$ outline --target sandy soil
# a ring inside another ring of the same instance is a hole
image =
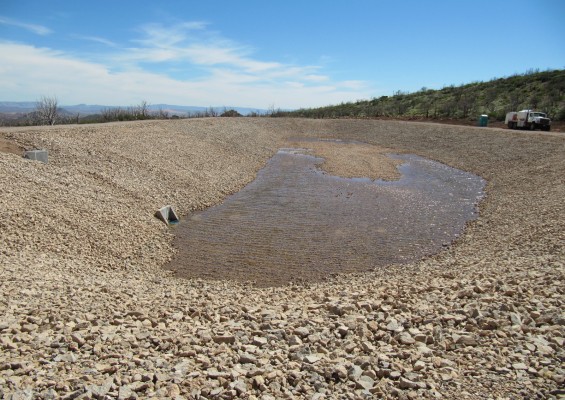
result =
[[[23,148],[19,146],[15,143],[13,141],[0,138],[0,152],[9,153],[21,156],[23,154],[24,150]]]
[[[348,178],[363,177],[367,177],[373,179],[394,180],[399,179],[400,175],[396,167],[402,163],[398,160],[395,160],[387,156],[388,152],[393,154],[394,150],[372,145],[349,143],[350,144],[334,143],[330,141],[306,141],[292,140],[288,142],[290,147],[304,148],[310,150],[315,156],[324,158],[321,168],[325,171],[334,175]]]
[[[418,123],[381,121],[217,118],[210,119],[0,130],[0,138],[21,146],[49,149],[49,164],[26,160],[17,155],[0,152],[0,397],[8,398],[305,398],[309,399],[383,397],[412,398],[556,398],[563,395],[565,231],[565,138],[535,133]],[[172,256],[172,236],[167,227],[152,216],[156,208],[171,203],[182,213],[216,204],[246,184],[289,136],[351,139],[428,157],[479,175],[488,181],[486,200],[481,205],[480,217],[469,225],[459,242],[437,255],[408,266],[392,266],[371,273],[337,276],[324,283],[264,289],[235,283],[176,279],[161,268]]]

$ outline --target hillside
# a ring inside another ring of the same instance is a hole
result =
[[[491,120],[503,121],[508,111],[530,108],[546,112],[555,121],[565,121],[565,70],[552,70],[540,72],[534,71],[505,78],[494,79],[487,82],[476,82],[458,86],[450,86],[437,90],[423,88],[416,93],[397,92],[393,95],[317,108],[296,110],[292,112],[279,114],[286,116],[317,118],[340,118],[349,117],[376,118],[380,117],[442,119],[475,119],[482,114],[488,114]]]

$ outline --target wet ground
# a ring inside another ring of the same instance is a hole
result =
[[[167,267],[180,277],[253,281],[259,286],[274,286],[294,282],[323,280],[332,274],[368,271],[388,264],[409,262],[437,252],[450,243],[463,231],[466,222],[476,216],[478,202],[483,194],[484,181],[479,177],[415,155],[390,155],[403,162],[398,168],[402,176],[396,181],[373,181],[368,178],[342,178],[323,172],[319,167],[323,159],[312,156],[304,149],[288,149],[280,150],[258,174],[257,179],[237,193],[229,197],[220,205],[187,216],[176,229],[175,247],[180,251]]]

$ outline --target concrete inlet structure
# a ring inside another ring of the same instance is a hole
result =
[[[175,211],[174,210],[171,205],[167,205],[156,211],[155,216],[164,222],[168,225],[172,223],[173,224],[177,223],[179,222],[179,218]]]
[[[48,151],[44,149],[40,149],[36,150],[24,151],[24,158],[26,158],[32,160],[40,161],[44,163],[48,163]]]

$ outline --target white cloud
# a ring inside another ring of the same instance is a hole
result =
[[[126,49],[125,53],[120,54],[118,58],[124,61],[137,62],[150,62],[154,63],[187,61],[193,64],[204,66],[213,66],[226,65],[249,72],[263,72],[284,67],[281,63],[260,61],[247,57],[251,52],[250,48],[239,45],[220,37],[216,34],[205,30],[206,24],[201,22],[179,24],[168,27],[156,24],[147,25],[141,30],[146,37],[132,41],[139,46]]]
[[[200,21],[196,21],[194,22],[185,22],[166,27],[160,24],[147,24],[141,27],[140,31],[144,36],[144,38],[134,40],[134,42],[142,44],[146,47],[156,47],[171,46],[181,42],[191,37],[198,35],[198,32],[204,32],[207,25],[207,23]]]
[[[39,35],[43,36],[52,33],[52,30],[48,28],[41,25],[33,24],[26,23],[12,19],[0,16],[0,24],[15,26],[21,28],[25,29]]]
[[[115,43],[99,37],[75,36],[79,38],[103,43],[109,46],[107,53],[87,54],[88,59],[51,49],[0,41],[0,54],[11,54],[0,66],[0,90],[7,98],[1,100],[33,100],[42,95],[56,95],[62,104],[83,103],[117,105],[137,104],[142,98],[152,103],[182,104],[186,105],[241,106],[265,108],[272,104],[282,108],[294,108],[324,105],[362,98],[370,98],[370,93],[366,84],[360,81],[335,82],[316,65],[292,65],[273,60],[261,60],[253,57],[253,49],[235,43],[207,30],[207,24],[203,22],[189,22],[168,27],[154,24],[142,27],[143,37],[132,42],[136,47],[119,48]]]
[[[292,81],[287,81],[289,82],[285,82],[286,85],[293,88],[302,88],[306,85],[302,84],[304,83]]]
[[[73,35],[75,38],[94,42],[103,44],[110,47],[117,47],[118,45],[114,42],[103,37],[91,36]]]

